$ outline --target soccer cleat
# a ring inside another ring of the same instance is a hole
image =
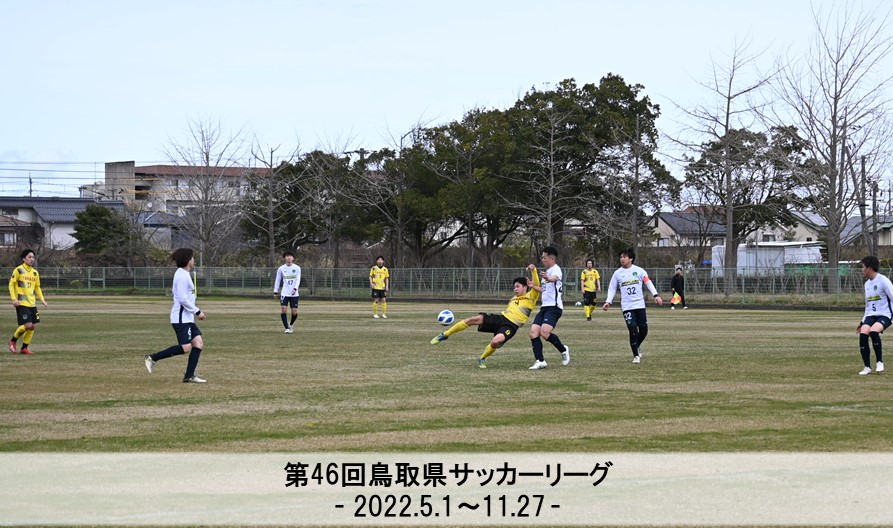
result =
[[[638,355],[640,358],[644,357],[644,351],[640,344],[637,350],[638,354]]]
[[[375,319],[379,319],[379,315],[376,313],[377,314],[373,314],[373,318]]]
[[[547,363],[544,361],[536,360],[533,365],[528,369],[531,370],[536,370],[543,369],[547,368]]]
[[[872,371],[870,367],[864,367],[858,374],[862,376],[870,374]]]
[[[687,310],[688,309],[687,305],[686,307],[683,307],[683,310]]]
[[[591,316],[587,316],[586,319],[586,321],[591,321]]]
[[[382,314],[381,317],[383,319],[388,319],[388,316],[386,314]]]
[[[675,310],[675,306],[671,306],[671,310]]]
[[[485,359],[481,358],[478,359],[478,364],[479,368],[484,369],[486,369]]]
[[[17,353],[16,345],[16,341],[12,340],[10,340],[9,343],[9,351],[14,354]]]
[[[435,345],[449,338],[446,336],[442,333],[437,336],[434,337],[430,342],[430,344]]]
[[[293,328],[294,327],[290,326],[284,330],[285,335],[286,334],[290,334],[293,333]]]
[[[561,361],[563,366],[567,366],[570,362],[570,351],[569,347],[566,345],[564,346],[565,350],[561,353]]]
[[[632,363],[637,364],[639,364],[641,359],[640,360],[640,356],[635,356],[632,361]]]
[[[153,373],[154,369],[155,362],[152,358],[151,355],[145,355],[145,365],[147,370],[149,374]]]
[[[186,383],[204,383],[207,381],[197,376],[193,376],[191,377],[184,377],[183,382]]]
[[[23,346],[23,347],[20,352],[20,354],[31,355],[35,354],[26,346]]]
[[[884,363],[882,362],[878,362],[876,363],[875,372],[880,374],[880,373],[884,372]]]

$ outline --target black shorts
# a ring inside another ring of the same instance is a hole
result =
[[[19,325],[24,325],[29,323],[33,323],[35,324],[40,322],[40,316],[36,307],[17,306],[16,309],[17,321]]]
[[[373,299],[385,299],[387,295],[387,291],[382,289],[374,289],[370,290],[372,291],[371,295]]]
[[[484,332],[491,333],[495,335],[500,334],[504,335],[506,341],[512,338],[517,332],[518,326],[509,320],[502,314],[482,313],[483,319],[483,323],[478,326],[478,332]]]
[[[193,339],[201,335],[201,331],[195,323],[171,323],[177,337],[178,344],[183,345],[191,343]]]
[[[641,326],[647,326],[647,320],[646,311],[643,307],[642,309],[636,309],[623,311],[622,313],[628,327]]]
[[[280,306],[289,306],[294,309],[298,307],[299,301],[299,296],[294,296],[292,297],[281,297],[280,302]]]
[[[881,323],[885,331],[891,324],[891,319],[885,316],[870,316],[865,318],[862,322],[863,325],[867,325],[870,327],[877,323]]]
[[[563,310],[555,306],[542,306],[535,318],[533,324],[541,325],[546,324],[556,328],[558,321],[562,315]]]
[[[583,304],[587,306],[596,306],[597,292],[593,292],[585,291],[583,294]]]

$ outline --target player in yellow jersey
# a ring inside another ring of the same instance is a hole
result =
[[[39,273],[33,267],[36,259],[33,250],[26,249],[21,252],[22,265],[18,266],[13,270],[9,283],[9,291],[13,306],[16,308],[18,326],[9,342],[9,349],[11,353],[16,353],[16,347],[18,338],[23,336],[23,342],[20,354],[30,354],[34,353],[29,349],[37,324],[40,320],[36,302],[39,298],[44,307],[48,306],[40,286]]]
[[[493,333],[493,337],[480,357],[478,363],[480,368],[486,368],[485,359],[491,355],[516,334],[518,330],[527,320],[534,309],[541,292],[540,280],[534,264],[530,264],[527,268],[531,271],[532,279],[521,277],[514,279],[513,284],[514,297],[510,299],[505,310],[501,314],[485,313],[480,313],[457,323],[431,340],[431,344],[435,345],[447,339],[451,335],[477,325],[479,332]]]
[[[597,292],[602,290],[599,271],[594,268],[594,263],[592,259],[586,260],[586,267],[581,273],[580,278],[584,309],[587,321],[591,321],[591,316],[596,306]]]
[[[386,299],[389,291],[389,272],[388,268],[384,266],[384,256],[378,256],[376,260],[376,265],[370,269],[369,278],[373,301],[373,318],[379,319],[378,310],[378,305],[381,304],[381,318],[386,319],[387,303]]]

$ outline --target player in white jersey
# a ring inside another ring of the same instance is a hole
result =
[[[541,304],[540,310],[536,316],[530,330],[530,335],[535,362],[528,370],[539,370],[547,367],[543,352],[542,337],[552,344],[561,355],[562,365],[567,366],[570,360],[569,347],[564,345],[553,331],[563,312],[563,303],[562,299],[563,287],[563,276],[561,268],[557,264],[558,250],[550,245],[542,249],[541,260],[546,271],[540,272],[542,285]]]
[[[295,256],[291,251],[287,251],[282,254],[286,263],[278,268],[276,275],[273,291],[274,298],[279,294],[281,310],[280,317],[285,330],[284,333],[291,334],[296,320],[298,316],[299,292],[299,288],[301,279],[301,270],[300,266],[294,263]],[[287,318],[287,311],[289,306],[291,309],[291,317],[290,322]]]
[[[173,303],[170,315],[170,321],[177,337],[178,344],[153,354],[144,356],[145,365],[149,373],[153,373],[155,362],[171,357],[188,353],[187,368],[183,379],[183,383],[202,383],[206,381],[194,374],[203,348],[203,340],[201,332],[196,324],[194,319],[205,320],[205,313],[196,306],[196,291],[191,272],[195,265],[193,249],[187,248],[179,248],[172,253],[171,257],[175,262],[178,268],[175,273],[172,286],[173,298]]]
[[[860,261],[862,267],[863,275],[866,280],[864,287],[866,306],[863,318],[857,326],[860,342],[860,351],[864,365],[864,369],[858,373],[862,375],[871,374],[870,358],[869,337],[876,356],[876,373],[882,373],[884,369],[880,334],[891,325],[893,296],[893,283],[884,275],[878,272],[880,264],[878,258],[874,256],[867,256]]]
[[[662,305],[663,301],[645,270],[633,264],[636,256],[634,249],[630,248],[621,252],[619,258],[621,266],[614,273],[610,281],[606,299],[602,309],[606,311],[610,308],[616,292],[619,290],[621,295],[621,307],[629,334],[629,341],[633,356],[633,363],[639,363],[641,359],[639,347],[648,335],[647,319],[645,306],[644,288],[648,288],[657,304]]]

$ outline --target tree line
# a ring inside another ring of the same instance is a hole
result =
[[[681,121],[678,131],[662,134],[657,125],[662,109],[645,94],[645,87],[610,72],[597,83],[579,83],[573,78],[529,90],[507,109],[475,108],[447,124],[419,123],[377,150],[341,145],[304,151],[295,147],[286,156],[239,131],[231,134],[212,118],[190,121],[188,139],[171,140],[171,163],[208,169],[191,188],[193,206],[179,227],[198,243],[208,265],[220,264],[232,256],[262,258],[272,265],[282,250],[312,246],[327,263],[339,267],[344,250],[351,247],[375,247],[396,266],[421,267],[438,264],[447,253],[468,267],[487,267],[536,255],[541,247],[552,244],[571,254],[591,256],[613,263],[618,249],[652,244],[651,216],[655,211],[689,209],[709,222],[727,226],[725,265],[735,274],[738,244],[759,228],[792,226],[792,211],[808,211],[820,219],[830,267],[838,267],[840,237],[847,219],[858,211],[867,226],[866,202],[889,172],[891,53],[890,10],[868,9],[853,1],[813,11],[814,35],[799,53],[785,50],[766,62],[766,52],[751,53],[749,42],[734,43],[724,59],[714,61],[699,86],[697,103],[673,103]],[[226,168],[253,166],[244,189],[227,188]],[[102,251],[79,240],[79,250]]]

